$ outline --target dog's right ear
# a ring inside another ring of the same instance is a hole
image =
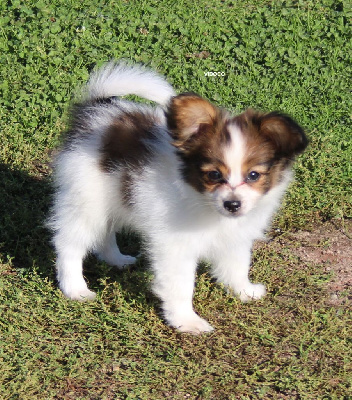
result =
[[[168,127],[174,140],[173,144],[180,150],[186,151],[187,143],[192,142],[200,135],[202,131],[207,130],[215,126],[221,113],[219,109],[206,100],[194,93],[185,93],[172,98],[166,114]]]

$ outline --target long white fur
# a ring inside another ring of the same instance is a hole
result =
[[[167,104],[171,96],[176,95],[171,85],[167,83],[165,79],[156,73],[138,65],[131,66],[126,63],[109,62],[101,69],[92,74],[86,88],[86,96],[89,98],[105,98],[115,96],[136,95],[149,100],[154,101],[163,106]]]
[[[214,205],[214,199],[199,193],[183,181],[179,168],[179,160],[171,143],[161,113],[145,106],[144,111],[158,116],[159,124],[157,128],[162,143],[153,160],[134,176],[133,196],[134,204],[132,208],[125,206],[121,197],[121,178],[119,170],[109,173],[103,172],[99,166],[99,146],[103,131],[116,115],[108,108],[102,110],[101,114],[92,116],[93,134],[87,135],[87,139],[61,152],[57,158],[55,180],[57,188],[50,224],[54,232],[54,242],[57,254],[57,275],[60,288],[68,298],[81,300],[94,298],[95,293],[89,290],[82,274],[82,261],[89,251],[93,251],[110,264],[120,267],[136,262],[133,257],[122,255],[116,244],[115,233],[125,226],[129,226],[145,235],[152,268],[155,275],[153,289],[161,300],[166,322],[182,331],[196,333],[212,331],[211,325],[195,313],[192,302],[197,261],[208,258],[212,264],[212,273],[218,280],[227,286],[244,301],[261,298],[265,293],[265,287],[260,284],[252,284],[248,278],[252,241],[262,235],[270,220],[291,177],[289,170],[281,183],[258,200],[246,214],[235,218],[230,218],[220,214]],[[111,64],[93,76],[88,86],[89,97],[97,97],[133,93],[165,104],[174,92],[168,83],[161,78],[143,69],[122,67]],[[120,102],[126,110],[140,107],[130,103]],[[239,135],[239,131],[234,131],[233,135]]]

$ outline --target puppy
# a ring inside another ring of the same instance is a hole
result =
[[[266,294],[265,285],[251,283],[248,278],[253,240],[262,236],[292,177],[291,167],[295,157],[305,149],[307,140],[302,128],[288,116],[277,112],[264,113],[248,110],[235,117],[192,92],[176,95],[172,87],[160,76],[142,67],[111,62],[92,75],[84,90],[81,101],[73,106],[70,126],[64,145],[55,162],[55,198],[50,220],[57,257],[56,265],[59,287],[67,298],[79,300],[92,299],[96,294],[89,290],[82,273],[82,261],[88,252],[93,252],[109,264],[121,268],[135,262],[135,258],[121,253],[116,243],[115,233],[126,227],[142,233],[154,276],[153,291],[161,299],[164,316],[168,324],[183,332],[199,333],[212,331],[211,325],[194,312],[192,302],[197,263],[201,258],[210,261],[212,275],[225,285],[243,301],[262,298]],[[154,101],[158,107],[133,103],[119,97],[132,94]]]

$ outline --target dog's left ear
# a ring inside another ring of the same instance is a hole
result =
[[[183,145],[192,139],[196,139],[203,132],[213,127],[217,122],[220,110],[209,102],[196,94],[192,93],[185,93],[172,98],[166,114],[168,127],[174,139],[174,145],[180,149],[183,149]]]
[[[259,129],[262,135],[266,137],[275,145],[277,153],[280,157],[293,157],[304,151],[308,144],[308,141],[303,129],[289,116],[276,112],[265,114],[261,117]]]

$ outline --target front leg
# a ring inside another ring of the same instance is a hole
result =
[[[169,325],[177,329],[182,332],[197,334],[204,332],[209,332],[213,330],[210,324],[195,313],[192,303],[197,262],[197,258],[191,255],[187,251],[187,255],[183,253],[185,247],[173,241],[172,245],[164,246],[163,250],[152,251],[152,268],[155,275],[153,285],[153,291],[159,297],[162,302],[162,307],[164,316]]]
[[[252,241],[238,246],[218,252],[213,259],[213,268],[212,273],[217,280],[227,286],[244,302],[260,299],[266,295],[266,289],[264,285],[259,283],[255,284],[250,282],[248,275],[249,274],[251,258],[251,253]]]

